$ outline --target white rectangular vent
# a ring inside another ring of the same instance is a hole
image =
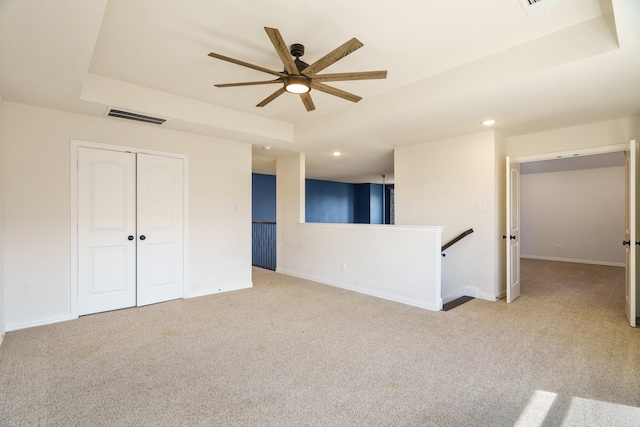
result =
[[[107,111],[107,116],[111,117],[115,117],[124,119],[137,121],[154,124],[161,125],[166,121],[166,119],[145,115],[117,109],[111,108]]]
[[[551,8],[555,6],[558,0],[520,0],[521,3],[527,14],[530,16],[537,13],[542,12]]]

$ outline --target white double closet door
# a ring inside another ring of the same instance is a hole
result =
[[[182,159],[152,155],[79,147],[78,158],[78,314],[81,315],[155,303],[183,297],[184,247],[184,168]]]

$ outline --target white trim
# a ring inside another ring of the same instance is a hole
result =
[[[566,258],[551,257],[530,255],[521,255],[521,258],[540,260],[575,263],[597,265],[610,266],[621,267],[625,267],[625,263],[590,260],[586,260]]]
[[[52,324],[71,320],[72,319],[69,315],[54,317],[32,321],[10,324],[6,325],[7,332],[23,329]]]
[[[126,146],[71,139],[70,144],[70,184],[71,188],[70,209],[70,228],[71,232],[70,249],[71,260],[70,269],[71,282],[70,287],[70,314],[67,320],[78,318],[78,210],[78,149],[82,147],[112,151],[148,154],[173,158],[182,159],[184,167],[183,226],[184,231],[183,240],[184,245],[183,256],[183,299],[188,295],[189,271],[189,251],[189,170],[188,155],[179,153],[153,150],[137,147]]]
[[[482,293],[480,294],[480,298],[486,300],[495,302],[506,297],[506,290],[502,290],[498,295],[495,295],[486,293]]]
[[[6,331],[3,331],[0,335],[0,347],[1,347],[3,340],[4,337],[6,333]]]
[[[625,151],[629,149],[629,143],[619,144],[602,146],[590,148],[584,148],[559,152],[552,152],[540,154],[516,157],[511,159],[519,163],[524,163],[547,160],[551,160],[559,158],[572,157],[576,154],[581,156],[621,152]]]
[[[190,298],[194,298],[227,292],[252,288],[254,283],[250,282],[249,284],[239,285],[228,287],[222,288],[218,288],[218,290],[211,291],[211,290],[197,292],[189,293],[184,296],[185,299]]]
[[[421,308],[433,311],[440,311],[442,308],[442,299],[438,297],[435,305],[418,300],[400,297],[395,295],[381,292],[372,291],[368,289],[350,285],[333,282],[327,282],[322,279],[312,276],[306,275],[283,269],[278,268],[276,272],[303,279],[313,281],[318,283],[367,295],[396,302]]]

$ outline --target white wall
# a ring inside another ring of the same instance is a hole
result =
[[[180,153],[189,155],[189,188],[188,281],[185,292],[188,297],[251,286],[251,149],[249,145],[113,119],[92,117],[14,103],[5,102],[3,111],[4,125],[4,176],[3,189],[5,246],[4,265],[6,324],[9,330],[68,319],[70,314],[70,143],[72,139]],[[234,205],[240,207],[234,213]]]
[[[626,118],[566,128],[559,129],[507,138],[507,154],[512,157],[520,157],[536,155],[547,153],[554,153],[572,150],[589,149],[598,147],[628,143],[632,139],[640,139],[640,117]]]
[[[521,174],[521,257],[625,266],[625,249],[621,243],[625,236],[625,166],[555,172]]]
[[[504,140],[491,131],[477,134],[424,143],[395,149],[395,204],[396,225],[444,225],[443,244],[469,228],[475,231],[445,251],[446,256],[442,261],[442,297],[445,303],[464,295],[495,299],[503,285],[501,237],[504,215],[502,211],[504,193],[499,188],[504,179],[503,174]]]
[[[297,154],[277,160],[277,240],[278,244],[277,271],[331,285],[432,310],[440,310],[442,306],[440,295],[440,265],[441,227],[408,227],[355,224],[304,224],[304,155]]]

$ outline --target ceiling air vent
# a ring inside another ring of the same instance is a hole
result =
[[[519,0],[528,15],[530,16],[537,13],[542,12],[551,8],[555,6],[558,0]]]
[[[166,121],[166,119],[145,115],[117,109],[111,108],[107,111],[107,116],[114,117],[142,122],[154,124],[161,125]]]

